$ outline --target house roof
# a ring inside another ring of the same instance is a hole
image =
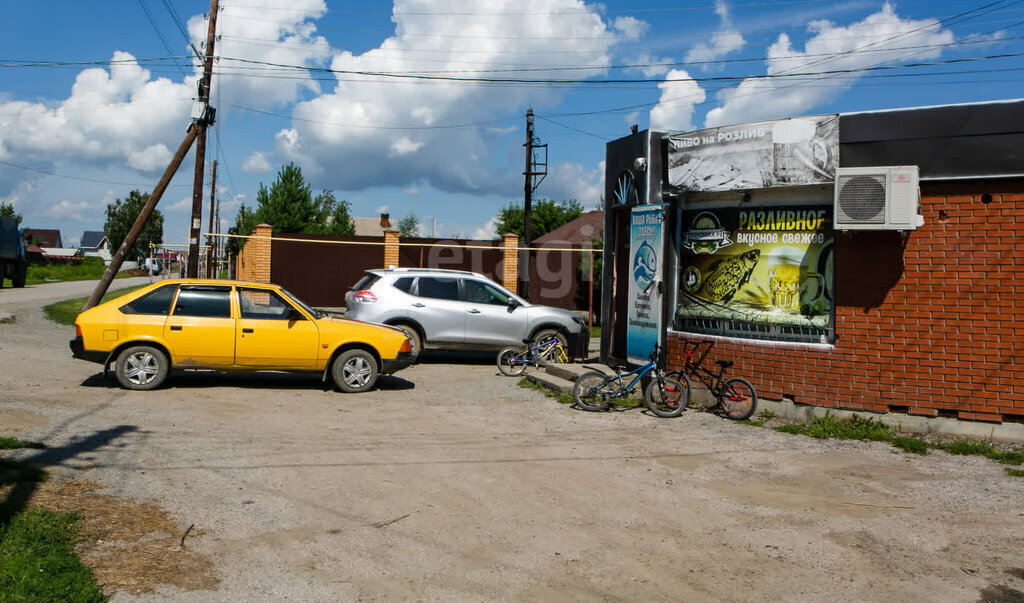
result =
[[[386,230],[396,230],[390,222],[389,214],[384,213],[378,218],[366,218],[356,217],[352,218],[355,229],[355,235],[360,236],[383,236]]]
[[[85,248],[97,248],[101,246],[105,238],[103,231],[84,231],[80,243],[80,247]]]
[[[533,244],[541,244],[562,243],[577,244],[590,243],[592,238],[601,238],[604,222],[604,212],[600,210],[594,210],[583,214],[574,220],[544,235],[533,240]]]
[[[27,229],[23,231],[24,235],[30,236],[34,239],[39,239],[41,247],[45,247],[58,248],[62,246],[61,241],[61,235],[59,229]]]

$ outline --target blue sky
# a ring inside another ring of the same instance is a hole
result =
[[[549,145],[549,173],[534,198],[575,199],[595,209],[602,193],[605,143],[628,134],[630,124],[674,131],[777,117],[1005,99],[1024,97],[1024,57],[1006,56],[1024,52],[1024,0],[951,2],[912,0],[900,2],[795,0],[594,2],[567,0],[399,0],[393,3],[320,0],[221,0],[213,101],[219,115],[207,146],[207,188],[211,161],[217,159],[223,231],[242,202],[253,207],[259,183],[271,184],[280,165],[296,162],[315,190],[330,189],[351,203],[356,216],[417,214],[427,235],[490,238],[496,212],[511,201],[522,202],[525,110],[536,112],[536,136]],[[0,201],[13,204],[31,228],[60,228],[66,242],[75,243],[84,230],[102,230],[106,205],[136,189],[151,191],[185,133],[195,89],[196,63],[189,59],[189,38],[201,50],[210,2],[199,0],[140,0],[115,3],[54,0],[48,3],[5,3],[0,41]],[[165,215],[165,242],[184,243],[187,235],[194,158],[189,155],[158,207]]]

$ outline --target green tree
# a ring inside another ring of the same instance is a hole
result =
[[[409,237],[415,237],[419,236],[419,226],[420,222],[416,214],[410,211],[407,215],[400,220],[398,224],[399,235],[404,238]]]
[[[313,200],[317,208],[317,216],[314,222],[310,224],[305,232],[336,235],[355,235],[355,227],[351,215],[351,204],[345,200],[337,201],[332,190],[325,190]]]
[[[558,228],[582,215],[583,209],[582,205],[574,199],[560,202],[542,199],[531,203],[531,238],[535,239]],[[498,211],[496,229],[499,236],[509,233],[516,233],[522,240],[524,231],[524,210],[522,204],[510,202],[508,206]]]
[[[0,203],[0,217],[9,217],[15,219],[18,225],[20,225],[23,219],[21,215],[15,212],[14,208],[12,203]]]
[[[257,196],[258,207],[256,211],[257,223],[265,223],[270,225],[275,233],[296,233],[307,232],[320,222],[320,208],[311,193],[311,188],[304,180],[300,168],[291,163],[279,170],[277,178],[269,189],[261,183]]]
[[[125,200],[117,199],[114,203],[107,206],[104,232],[114,252],[118,250],[128,234],[149,198],[149,194],[135,190],[130,192]],[[143,254],[148,253],[150,244],[157,245],[162,244],[163,225],[164,219],[162,213],[158,210],[154,209],[135,242],[134,248],[141,250]],[[133,255],[130,249],[125,259]]]

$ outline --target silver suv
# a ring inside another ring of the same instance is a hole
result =
[[[460,349],[497,350],[512,345],[522,346],[526,341],[535,342],[552,335],[560,338],[570,358],[586,356],[589,342],[589,332],[584,321],[574,313],[563,309],[531,304],[481,274],[454,270],[410,268],[372,269],[346,294],[346,318],[395,326],[405,331],[416,355],[422,349]]]

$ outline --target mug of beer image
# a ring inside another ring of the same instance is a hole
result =
[[[794,264],[780,264],[772,267],[768,275],[771,298],[771,304],[774,309],[791,312],[799,312],[803,303],[812,304],[821,299],[825,290],[825,278],[820,274],[808,272],[801,266]],[[808,295],[809,284],[812,280],[816,283],[811,296]]]

